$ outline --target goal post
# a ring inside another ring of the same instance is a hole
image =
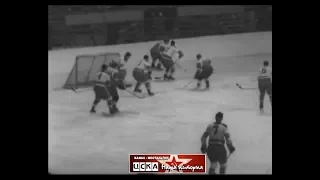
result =
[[[120,60],[120,54],[118,53],[99,53],[101,54],[84,55],[80,55],[76,57],[74,66],[73,66],[71,71],[68,76],[63,88],[66,89],[73,89],[84,88],[92,86],[94,82],[96,73],[100,71],[103,64],[108,64],[112,61],[119,62]]]

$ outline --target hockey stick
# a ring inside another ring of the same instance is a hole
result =
[[[190,80],[184,87],[181,88],[184,89],[187,87],[192,83],[194,79]]]
[[[252,87],[246,88],[248,87],[245,88],[240,85],[241,84],[236,83],[236,86],[242,90],[256,90],[257,88]]]
[[[143,96],[139,96],[136,94],[126,89],[124,90],[126,91],[132,95],[140,99],[143,99],[147,97]]]

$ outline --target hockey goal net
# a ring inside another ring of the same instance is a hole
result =
[[[103,54],[84,55],[80,55],[76,57],[75,63],[68,77],[64,86],[65,89],[75,89],[89,87],[93,85],[95,78],[96,73],[100,71],[103,64],[108,64],[112,61],[119,62],[120,60],[120,54],[118,53],[101,53]]]

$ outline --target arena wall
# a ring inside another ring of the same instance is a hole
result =
[[[201,37],[176,40],[176,45],[185,53],[184,62],[194,60],[197,53],[200,53],[207,57],[213,58],[218,57],[230,57],[260,54],[272,54],[272,32],[260,32],[258,33],[251,33],[217,36]],[[48,51],[49,71],[49,92],[54,89],[58,89],[62,87],[66,80],[75,62],[75,56],[83,54],[92,54],[106,52],[123,52],[130,51],[133,55],[127,65],[128,73],[130,75],[132,70],[140,60],[142,56],[149,53],[149,49],[154,45],[155,41],[150,42],[145,42],[141,43],[96,47],[73,49]],[[128,76],[129,81],[133,79]]]

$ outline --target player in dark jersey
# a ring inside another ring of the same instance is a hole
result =
[[[150,54],[152,59],[152,68],[156,68],[160,70],[162,70],[161,65],[161,64],[159,61],[157,67],[156,64],[157,60],[160,60],[161,56],[161,54],[160,53],[165,51],[168,47],[169,49],[170,43],[169,45],[170,40],[169,39],[165,39],[163,42],[159,42],[154,45],[150,50]]]
[[[197,61],[196,65],[197,69],[196,73],[194,77],[194,78],[198,80],[197,84],[197,88],[200,88],[202,80],[204,79],[206,84],[206,86],[207,90],[210,86],[210,83],[208,79],[212,74],[213,72],[213,68],[211,64],[211,60],[207,58],[203,58],[201,54],[198,54],[196,57]]]
[[[106,72],[108,68],[108,66],[104,64],[101,68],[101,72],[98,72],[96,75],[95,83],[94,87],[95,99],[93,103],[92,107],[90,111],[92,113],[96,113],[95,107],[98,105],[101,100],[106,100],[108,105],[110,114],[112,114],[116,113],[116,108],[115,110],[113,100],[109,87],[111,84],[111,79],[110,75]]]
[[[108,87],[110,93],[112,97],[113,102],[112,107],[113,108],[115,112],[119,112],[119,110],[117,107],[117,103],[119,100],[119,95],[117,89],[118,88],[125,91],[126,87],[124,83],[124,79],[121,78],[121,72],[119,72],[118,65],[117,63],[113,62],[111,62],[106,72],[110,77],[110,84]]]
[[[232,142],[228,128],[226,124],[222,123],[223,117],[223,113],[219,112],[215,115],[215,122],[208,125],[206,129],[201,138],[201,149],[202,153],[207,153],[207,155],[210,161],[210,165],[209,174],[213,174],[217,173],[215,171],[219,162],[220,166],[220,174],[225,174],[226,170],[228,157],[226,148],[225,147],[225,143],[227,146],[230,154],[231,154],[235,151],[235,147],[233,146]],[[209,136],[209,139],[208,144],[209,144],[207,147],[207,139]]]
[[[264,105],[264,100],[265,94],[266,92],[269,96],[270,102],[272,108],[272,67],[269,67],[269,63],[268,61],[264,61],[263,63],[263,67],[261,68],[260,69],[260,73],[258,77],[258,85],[260,93],[259,100],[259,108],[262,113],[263,113]]]

